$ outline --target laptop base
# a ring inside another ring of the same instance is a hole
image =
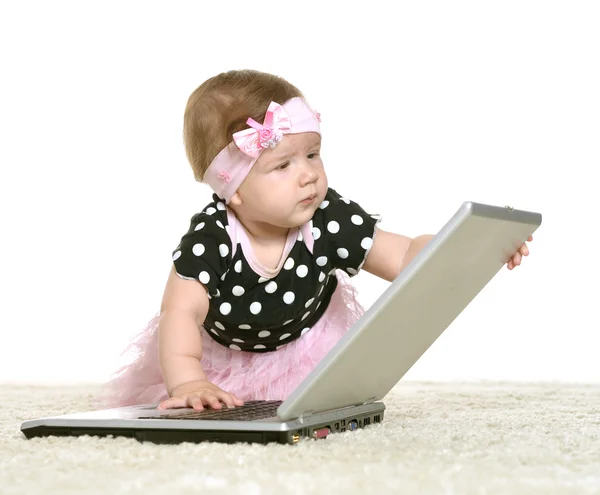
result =
[[[253,443],[266,444],[270,443],[297,444],[302,438],[323,439],[332,433],[339,433],[348,432],[371,425],[379,423],[383,420],[384,408],[380,410],[355,414],[348,418],[319,422],[301,427],[295,421],[292,429],[285,431],[215,430],[160,428],[145,429],[139,428],[123,428],[106,426],[101,428],[88,426],[71,427],[54,425],[50,426],[42,425],[22,430],[27,439],[49,436],[81,436],[85,435],[103,437],[109,436],[134,438],[141,442],[149,442],[159,444],[178,444],[184,442],[198,443],[207,441],[225,443]]]

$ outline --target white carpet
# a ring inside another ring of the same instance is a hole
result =
[[[384,422],[359,431],[331,435],[325,440],[306,440],[297,445],[197,444],[164,445],[142,444],[133,439],[95,438],[89,437],[25,439],[18,428],[23,420],[90,409],[90,399],[97,386],[0,386],[2,405],[0,412],[0,491],[1,495],[24,494],[156,494],[175,495],[187,493],[220,494],[406,493],[435,494],[600,494],[600,385],[482,383],[478,384],[446,384],[402,382],[387,396]]]

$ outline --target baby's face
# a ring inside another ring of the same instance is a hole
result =
[[[317,133],[309,132],[298,134],[286,134],[276,147],[264,150],[238,191],[243,201],[244,216],[254,221],[263,222],[277,227],[290,228],[301,226],[312,218],[314,212],[319,206],[326,195],[328,184],[320,153],[321,138]]]

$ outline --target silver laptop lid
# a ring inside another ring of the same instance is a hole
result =
[[[339,408],[382,399],[511,257],[542,222],[542,214],[471,202],[465,202],[438,233],[399,275],[390,286],[341,339],[326,356],[278,409],[278,415],[283,421],[316,412]]]

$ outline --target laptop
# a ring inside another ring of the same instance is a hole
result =
[[[243,406],[230,409],[196,411],[190,408],[156,410],[157,404],[139,405],[35,419],[23,422],[20,429],[27,438],[52,435],[67,436],[87,435],[132,437],[142,441],[167,443],[213,441],[220,442],[281,443],[294,444],[305,438],[323,439],[331,434],[353,431],[383,421],[385,408],[382,400],[424,353],[541,224],[542,216],[538,213],[465,201],[451,218],[332,349],[285,401],[249,401]]]

